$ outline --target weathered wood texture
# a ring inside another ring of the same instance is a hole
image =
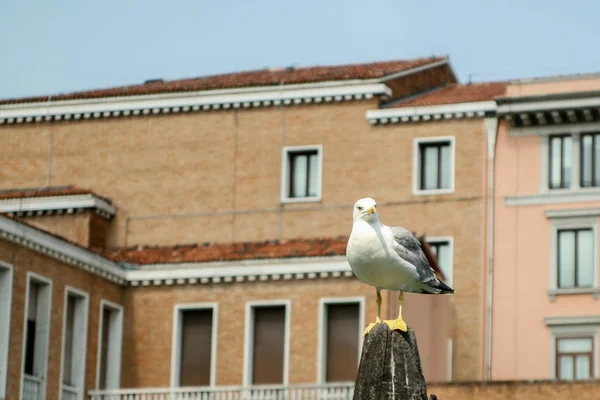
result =
[[[381,323],[374,327],[365,338],[354,393],[354,400],[427,400],[426,384],[421,365],[416,338],[414,331],[409,327],[408,332],[391,331],[386,324]],[[430,400],[437,400],[436,396],[432,395]]]

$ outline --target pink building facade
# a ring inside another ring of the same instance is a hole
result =
[[[600,377],[599,348],[600,305],[598,235],[600,212],[600,75],[518,81],[508,85],[505,96],[497,99],[498,128],[496,138],[489,138],[490,147],[495,147],[492,159],[493,180],[488,193],[487,266],[486,290],[487,294],[485,376],[492,380],[564,379],[591,379]]]

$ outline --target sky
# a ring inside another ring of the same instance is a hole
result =
[[[272,0],[253,1],[157,0],[0,0],[0,98],[8,98],[55,94],[90,89],[142,83],[149,78],[175,79],[269,67],[329,65],[447,55],[462,82],[512,79],[567,74],[600,72],[600,22],[600,0],[411,0],[304,0],[300,1]]]

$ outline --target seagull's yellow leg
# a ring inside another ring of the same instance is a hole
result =
[[[387,320],[383,321],[392,331],[394,330],[398,330],[406,332],[408,328],[407,329],[407,324],[405,322],[402,318],[402,309],[403,305],[404,297],[403,291],[400,291],[399,298],[399,309],[398,318],[395,320]]]
[[[382,320],[380,319],[381,309],[382,297],[381,299],[380,289],[376,289],[377,293],[377,315],[376,322],[369,324],[365,329],[363,333],[363,336],[367,335],[369,331],[373,329],[374,328],[376,324],[380,323]]]

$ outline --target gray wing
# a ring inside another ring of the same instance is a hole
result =
[[[395,243],[394,248],[399,256],[403,259],[416,267],[421,282],[428,282],[437,279],[434,272],[421,248],[421,243],[414,237],[412,233],[402,227],[390,227],[395,239]]]

